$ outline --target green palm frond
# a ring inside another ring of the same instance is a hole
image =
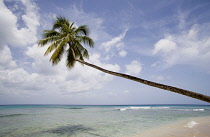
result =
[[[88,59],[89,59],[89,54],[87,50],[85,49],[84,48],[83,55],[84,57]]]
[[[58,39],[58,40],[54,42],[49,46],[44,55],[46,56],[47,55],[55,49],[56,49],[59,44],[60,46],[61,40],[62,39]]]
[[[64,24],[63,23],[62,28],[60,28],[61,33],[65,34],[63,33],[69,33],[70,32],[69,28],[70,27],[66,25],[68,24]]]
[[[90,33],[90,31],[87,25],[81,25],[83,26],[79,26],[75,31],[76,34],[79,35],[83,35],[88,36]]]
[[[54,36],[52,37],[48,37],[38,41],[38,46],[42,46],[40,47],[47,45],[45,44],[51,43],[60,39],[60,36]]]
[[[70,26],[69,20],[65,18],[60,16],[61,17],[57,17],[54,23],[52,30],[54,30],[62,28],[65,23],[66,26]]]
[[[55,65],[59,62],[60,62],[61,59],[66,47],[67,43],[68,42],[64,39],[55,50],[50,59],[51,62],[52,60],[53,65]]]
[[[49,37],[58,36],[60,35],[60,33],[54,30],[44,30],[43,33],[43,37],[45,38]]]
[[[87,45],[91,47],[94,47],[94,42],[90,37],[86,36],[77,36],[80,41]]]
[[[74,46],[73,48],[75,55],[75,59],[82,58],[83,59],[81,50],[77,47],[79,46]]]
[[[73,51],[74,52],[69,46],[69,50],[68,48],[67,53],[66,65],[69,69],[73,68],[76,60],[75,59]]]
[[[54,52],[53,53],[50,59],[53,65],[56,65],[61,59],[64,53],[67,52],[66,66],[69,68],[72,68],[78,59],[84,61],[84,58],[88,58],[89,56],[87,49],[84,48],[82,44],[88,45],[89,46],[93,48],[94,44],[93,40],[89,37],[88,36],[90,32],[88,26],[84,25],[80,26],[77,28],[75,27],[74,22],[69,22],[69,20],[61,16],[56,18],[53,25],[51,30],[44,30],[43,33],[43,39],[42,39],[38,41],[38,45],[42,47],[49,44],[49,45],[44,55],[48,55],[49,53]]]
[[[73,25],[74,27],[74,22],[70,24],[72,25],[69,26],[69,29],[73,29],[74,28]]]
[[[77,51],[81,54],[79,55],[82,56],[88,59],[89,57],[88,51],[78,42],[77,43],[75,47],[76,49],[74,50],[79,50]]]

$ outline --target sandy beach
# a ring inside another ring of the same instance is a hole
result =
[[[180,121],[167,125],[150,130],[148,130],[133,137],[210,137],[210,117],[201,117],[199,118],[192,118],[185,120]]]

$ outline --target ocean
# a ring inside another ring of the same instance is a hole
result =
[[[210,116],[210,105],[109,105],[97,106],[75,105],[0,105],[0,137],[130,137],[145,131],[151,129],[155,128],[178,121],[187,119],[194,118]]]

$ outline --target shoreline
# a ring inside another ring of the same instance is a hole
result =
[[[205,116],[207,117],[198,117],[192,118],[176,121],[160,127],[157,127],[153,129],[149,129],[141,133],[138,133],[138,135],[134,135],[133,137],[210,137],[210,116]]]

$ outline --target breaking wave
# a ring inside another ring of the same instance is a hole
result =
[[[183,111],[205,111],[205,109],[173,109],[175,112],[176,110]]]
[[[194,122],[196,121],[192,121],[183,126],[185,127],[192,128],[196,125],[200,123]]]
[[[119,108],[117,109],[121,111],[130,110],[137,110],[142,109],[146,110],[157,109],[168,109],[171,107],[153,107],[147,106],[149,107],[129,107]]]
[[[142,110],[140,109],[145,110],[154,110],[161,109],[165,110],[178,111],[196,111],[194,112],[198,111],[200,112],[201,111],[205,111],[205,109],[184,109],[178,108],[164,107],[153,107],[149,106],[141,107],[134,107],[133,106],[129,107],[118,108],[116,109],[120,111],[133,110]]]

